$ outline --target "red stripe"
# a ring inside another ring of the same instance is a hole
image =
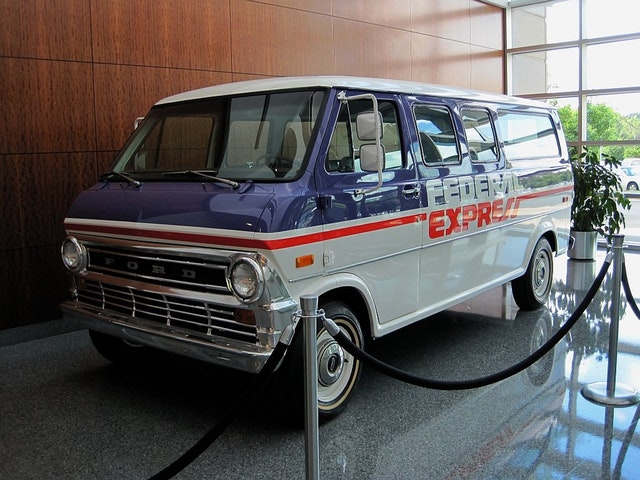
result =
[[[410,224],[416,221],[426,219],[426,215],[414,215],[405,217],[340,228],[328,231],[302,235],[296,235],[285,238],[275,239],[264,239],[242,238],[218,235],[190,233],[186,232],[175,232],[103,225],[87,225],[70,222],[65,222],[65,229],[82,232],[146,238],[167,241],[222,245],[222,246],[274,250],[298,246],[364,233]]]

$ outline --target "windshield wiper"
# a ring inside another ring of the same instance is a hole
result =
[[[123,172],[115,171],[112,170],[101,175],[99,180],[103,180],[107,181],[113,177],[117,177],[126,181],[136,187],[140,187],[143,183],[140,181],[135,179],[129,175]]]
[[[215,172],[208,170],[185,170],[181,171],[163,172],[163,175],[167,176],[178,175],[194,175],[206,178],[210,180],[226,184],[232,186],[234,189],[239,187],[240,185],[238,182],[224,178],[219,177],[215,176]]]

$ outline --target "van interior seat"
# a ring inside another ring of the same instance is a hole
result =
[[[422,148],[424,159],[427,163],[443,162],[443,160],[439,150],[429,135],[424,132],[419,132],[420,141]]]

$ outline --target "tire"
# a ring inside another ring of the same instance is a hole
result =
[[[318,413],[320,421],[325,421],[336,416],[343,411],[360,376],[361,363],[340,347],[323,326],[319,324],[317,338],[318,380]],[[279,382],[282,410],[288,421],[297,425],[304,425],[304,371],[303,354],[304,350],[302,328],[298,328],[292,347],[279,373]],[[327,318],[332,319],[359,348],[364,348],[364,338],[357,317],[347,305],[338,301],[331,301],[321,306]]]
[[[630,191],[637,191],[638,189],[638,184],[635,182],[629,182],[626,189]]]
[[[135,344],[116,337],[92,330],[88,330],[92,342],[97,351],[104,357],[115,364],[122,365],[128,365],[138,363],[142,360],[147,357],[147,348],[141,345]]]
[[[519,308],[525,310],[533,310],[546,305],[551,290],[553,277],[553,253],[550,244],[545,238],[541,238],[536,245],[531,258],[527,269],[524,275],[512,281],[512,290],[514,299]]]

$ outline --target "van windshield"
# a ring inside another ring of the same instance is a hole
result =
[[[326,91],[305,90],[208,99],[198,101],[155,106],[141,123],[119,155],[111,174],[106,176],[108,180],[121,181],[122,173],[136,180],[204,181],[230,180],[285,181],[299,176]]]

